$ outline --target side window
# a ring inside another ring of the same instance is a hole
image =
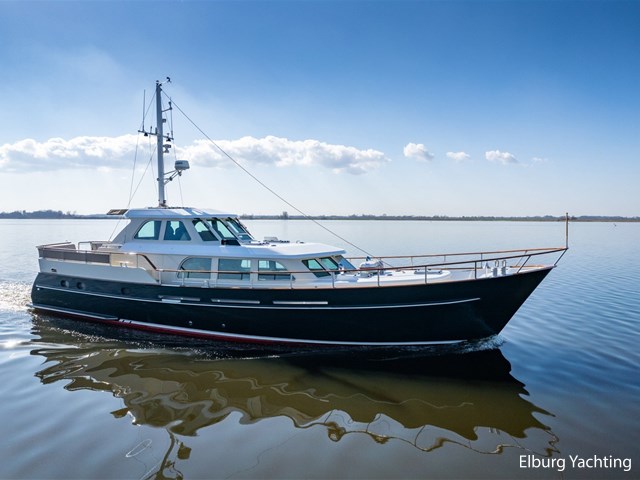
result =
[[[201,219],[193,220],[193,224],[197,233],[203,241],[219,241],[214,235],[208,228],[204,221],[200,220]]]
[[[250,279],[251,263],[250,259],[219,259],[218,272],[218,279],[226,279],[243,280],[247,281]]]
[[[346,270],[354,270],[357,268],[352,264],[345,258],[341,255],[339,255],[335,257],[335,261],[337,261],[339,266],[340,267]]]
[[[285,267],[280,263],[276,261],[270,260],[258,260],[258,280],[290,280],[291,276],[287,271]]]
[[[339,269],[339,265],[330,257],[323,257],[325,258],[320,258],[319,260],[323,267],[328,270],[337,270]]]
[[[211,258],[197,257],[192,257],[183,261],[179,269],[185,271],[177,273],[179,278],[185,278],[208,279],[210,278],[211,265],[212,263]]]
[[[190,237],[184,225],[181,221],[168,221],[165,229],[164,240],[176,240],[189,241]]]
[[[146,222],[138,231],[134,237],[135,239],[150,240],[158,240],[161,226],[162,222],[158,220],[152,220]]]
[[[331,274],[325,270],[318,260],[314,259],[307,260],[302,261],[305,266],[314,273],[315,277],[323,277],[328,276]]]

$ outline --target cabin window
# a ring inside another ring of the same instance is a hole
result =
[[[195,219],[197,220],[193,220],[193,224],[197,233],[203,241],[218,241],[214,234],[210,231],[207,225],[204,221],[200,219]]]
[[[152,220],[146,222],[138,231],[134,237],[135,239],[148,240],[158,240],[161,226],[162,222],[158,220]]]
[[[318,260],[320,261],[320,262],[324,268],[328,270],[333,271],[339,270],[339,264],[335,262],[333,258],[329,257],[325,257]]]
[[[315,277],[322,277],[329,276],[331,273],[327,272],[319,261],[315,259],[310,259],[308,260],[304,260],[302,261],[305,266],[314,273]]]
[[[339,267],[340,267],[346,270],[356,270],[356,267],[352,264],[345,258],[341,255],[339,255],[333,258],[338,263]]]
[[[280,263],[276,261],[270,260],[258,260],[258,280],[290,280],[291,276],[287,271],[287,269]]]
[[[219,259],[218,270],[219,270],[218,277],[220,279],[228,279],[248,281],[250,279],[251,263],[250,259]]]
[[[191,240],[191,239],[182,221],[167,221],[165,230],[164,240],[170,240],[187,241]]]
[[[211,258],[201,257],[192,257],[183,261],[179,269],[185,272],[179,272],[177,277],[182,278],[210,279],[211,266],[212,262]]]
[[[210,219],[210,224],[212,228],[219,236],[221,238],[225,240],[235,240],[236,238],[222,220],[217,218]]]
[[[252,236],[251,236],[246,228],[236,219],[232,218],[228,218],[224,220],[228,227],[236,237],[243,241],[249,241],[253,240]]]

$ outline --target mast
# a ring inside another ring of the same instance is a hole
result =
[[[172,103],[169,99],[167,110],[162,110],[162,87],[163,83],[171,83],[170,77],[166,77],[166,82],[156,81],[155,98],[156,96],[156,118],[157,126],[154,133],[152,125],[147,132],[144,126],[145,109],[143,107],[143,114],[142,127],[138,132],[143,133],[145,137],[154,134],[157,138],[157,145],[156,149],[157,161],[158,207],[166,209],[167,205],[165,187],[166,183],[172,180],[177,176],[181,176],[183,172],[189,168],[189,162],[185,160],[176,160],[175,165],[175,169],[169,172],[165,172],[164,158],[164,154],[169,152],[173,138],[173,131],[168,135],[164,135],[164,124],[166,120],[164,117],[164,113],[172,110]]]
[[[163,117],[161,96],[162,90],[160,81],[156,81],[156,90],[155,94],[156,98],[157,132],[156,131],[157,141],[157,170],[158,174],[157,181],[158,183],[159,207],[166,207],[164,173],[164,156],[163,158],[164,149],[163,142],[164,144],[163,125],[164,121]]]

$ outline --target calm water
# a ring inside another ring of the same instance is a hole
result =
[[[116,224],[112,221],[0,221],[0,419],[3,434],[0,478],[640,478],[640,224],[572,224],[570,251],[498,337],[460,347],[389,350],[270,350],[134,333],[28,312],[30,285],[37,271],[36,244],[109,238]],[[380,254],[420,253],[464,250],[556,246],[564,244],[564,225],[552,223],[518,223],[341,221],[326,224],[365,249]],[[291,221],[246,221],[258,238],[269,235],[296,240],[315,240],[342,245],[312,223]]]

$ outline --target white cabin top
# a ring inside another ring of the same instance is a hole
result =
[[[189,256],[190,255],[207,255],[221,257],[242,255],[251,258],[311,258],[346,254],[345,250],[334,246],[318,243],[292,242],[269,239],[262,241],[254,239],[245,226],[240,221],[237,214],[187,207],[178,207],[170,208],[154,207],[128,210],[112,210],[110,214],[123,216],[130,221],[111,242],[102,245],[102,249],[117,250],[124,252]]]
[[[151,207],[146,208],[123,210],[113,210],[109,213],[114,212],[130,219],[147,218],[167,219],[172,218],[189,218],[212,217],[237,218],[237,214],[207,209],[200,209],[189,207],[174,207],[168,208]]]

